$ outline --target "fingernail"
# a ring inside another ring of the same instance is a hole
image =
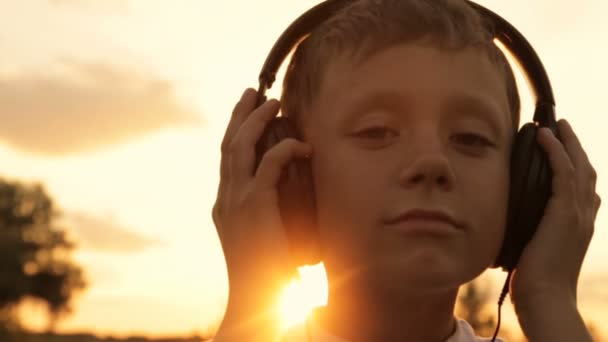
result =
[[[280,101],[276,99],[270,99],[266,101],[267,102],[263,104],[266,106],[270,106],[272,108],[276,107],[280,108]]]
[[[242,100],[246,97],[247,97],[250,92],[254,91],[254,89],[252,88],[246,88],[242,95],[240,99]]]
[[[311,156],[312,152],[313,152],[312,145],[308,144],[304,145],[305,147],[305,157],[308,158]]]
[[[553,131],[548,127],[541,127],[541,130],[545,131],[545,134],[548,134],[553,135]]]

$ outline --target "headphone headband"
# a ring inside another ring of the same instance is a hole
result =
[[[465,0],[469,5],[494,24],[495,36],[513,55],[524,71],[524,75],[531,86],[536,103],[536,108],[533,120],[545,127],[555,123],[555,101],[550,81],[541,60],[527,39],[513,26],[499,15],[484,7],[469,0]],[[327,0],[318,4],[297,18],[281,35],[275,43],[266,59],[259,76],[259,86],[258,93],[259,99],[263,99],[266,90],[271,88],[279,68],[290,52],[318,26],[342,9],[354,0]]]

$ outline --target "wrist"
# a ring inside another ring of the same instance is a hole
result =
[[[263,277],[257,276],[230,282],[228,301],[222,322],[217,335],[228,341],[276,341],[280,335],[280,316],[278,308],[280,296],[287,284],[287,279],[283,277]]]
[[[575,296],[571,294],[565,295],[558,296],[548,295],[540,295],[527,298],[514,304],[515,309],[519,323],[528,340],[532,342],[541,341],[592,341],[583,319],[577,307]]]
[[[276,307],[272,301],[261,301],[239,302],[230,299],[222,321],[217,333],[217,337],[221,337],[221,341],[269,341],[274,341],[278,339],[280,333],[279,328],[279,316]]]
[[[577,303],[576,294],[569,291],[547,290],[539,291],[534,293],[522,294],[513,297],[512,300],[515,310],[518,314],[527,316],[545,313],[549,308],[558,308],[561,310],[577,310]]]

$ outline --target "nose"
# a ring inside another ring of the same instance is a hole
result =
[[[400,181],[401,185],[407,188],[422,187],[428,190],[438,189],[444,191],[448,191],[453,188],[455,181],[455,174],[445,153],[439,144],[427,145],[423,148],[413,153],[415,154],[414,160],[409,158],[408,164],[403,170],[400,177]]]

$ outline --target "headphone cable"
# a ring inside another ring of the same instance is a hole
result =
[[[493,336],[491,341],[494,342],[497,336],[500,327],[501,321],[501,307],[503,302],[505,298],[508,293],[509,285],[513,270],[509,270],[507,277],[500,295],[498,303],[498,312],[497,325]]]

